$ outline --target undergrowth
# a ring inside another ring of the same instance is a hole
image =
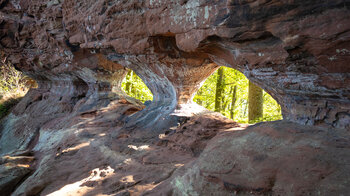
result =
[[[15,68],[11,63],[6,61],[6,57],[5,57],[0,53],[1,58],[0,63],[0,119],[4,118],[10,111],[20,100],[27,92],[30,87],[35,87],[36,83],[33,80],[26,76],[21,72],[15,69]]]

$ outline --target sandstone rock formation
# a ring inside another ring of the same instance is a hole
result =
[[[166,0],[128,1],[86,0],[2,0],[0,4],[0,44],[2,53],[19,69],[36,80],[40,86],[30,91],[9,116],[1,121],[0,155],[12,157],[1,161],[2,184],[11,183],[3,193],[17,195],[49,194],[58,191],[76,191],[92,195],[99,193],[110,194],[140,194],[152,189],[149,194],[199,195],[220,190],[222,194],[309,194],[345,193],[349,191],[348,160],[349,155],[350,103],[350,23],[349,0],[320,1],[233,0],[188,0],[170,1]],[[231,134],[223,139],[215,135],[237,125],[206,111],[192,102],[192,97],[206,78],[220,66],[227,66],[237,69],[272,95],[281,105],[285,122],[258,125],[250,129]],[[154,101],[146,107],[123,93],[120,87],[128,68],[132,69],[139,75],[153,93]],[[186,131],[181,130],[186,121],[201,124]],[[258,148],[269,148],[269,145],[282,146],[265,153]],[[173,139],[165,140],[157,136],[164,133]],[[212,129],[204,122],[216,119]],[[12,170],[6,170],[6,164],[19,165]],[[12,160],[22,160],[26,162],[13,164]],[[271,168],[270,164],[280,164],[279,168]],[[305,180],[300,172],[310,176]],[[304,127],[296,124],[317,126]],[[203,115],[204,120],[195,121]]]
[[[176,171],[173,176],[153,190],[150,195],[170,191],[175,195],[228,195],[232,194],[247,195],[347,195],[349,190],[349,183],[346,179],[350,179],[349,155],[349,148],[350,144],[349,133],[342,130],[327,130],[300,126],[293,123],[282,122],[260,124],[250,127],[243,131],[228,131],[222,132],[208,143],[204,151],[198,159]]]

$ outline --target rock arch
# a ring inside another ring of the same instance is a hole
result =
[[[272,162],[281,166],[281,170],[271,174],[271,181],[255,181],[255,186],[251,186],[249,178],[243,187],[230,179],[212,176],[217,175],[216,167],[206,166],[200,162],[208,163],[217,152],[207,148],[207,156],[196,164],[215,174],[206,176],[199,187],[206,187],[207,180],[219,182],[214,188],[221,186],[223,193],[243,191],[243,194],[254,192],[258,194],[271,193],[277,188],[277,193],[305,194],[295,188],[291,189],[285,179],[300,171],[298,163],[286,170],[294,160],[304,159],[300,166],[313,175],[312,183],[305,183],[304,175],[294,176],[292,180],[299,183],[307,193],[319,193],[318,187],[325,194],[333,192],[334,186],[339,187],[338,194],[348,193],[349,165],[344,163],[348,160],[350,115],[350,3],[345,0],[300,1],[296,0],[222,0],[218,1],[198,0],[181,0],[177,1],[151,0],[108,1],[104,0],[6,0],[0,2],[0,48],[7,58],[18,69],[36,79],[40,88],[31,90],[0,125],[0,154],[11,154],[15,156],[29,154],[35,144],[46,146],[49,151],[44,151],[54,165],[56,150],[48,141],[52,138],[66,145],[66,140],[58,140],[62,135],[67,134],[80,141],[92,136],[103,138],[93,149],[96,156],[83,163],[96,168],[101,160],[119,157],[113,153],[125,150],[129,146],[119,147],[115,139],[128,140],[130,129],[124,128],[145,127],[148,132],[168,128],[180,121],[181,115],[187,116],[184,105],[191,106],[191,97],[199,87],[201,82],[220,66],[228,66],[240,71],[274,97],[282,107],[284,118],[292,122],[267,123],[261,127],[257,125],[251,132],[229,135],[227,143],[221,144],[224,140],[213,142],[222,148],[231,149],[232,157],[220,152],[222,168],[238,160],[242,172],[253,162],[257,166],[267,158],[265,147],[271,149],[264,141],[273,141],[279,144],[298,134],[299,138],[289,142],[295,149],[302,150],[300,155],[282,146],[277,158],[274,154]],[[154,95],[154,102],[139,113],[143,106],[126,96],[120,89],[120,84],[126,73],[126,68],[133,69],[145,82]],[[14,195],[37,194],[47,186],[46,181],[39,179],[57,172],[49,166],[44,169],[39,168],[39,176],[33,175],[16,189]],[[77,130],[81,121],[90,126],[85,128],[95,131],[102,127],[104,132],[101,136],[94,132],[76,136],[69,128],[74,125]],[[234,160],[234,155],[247,152],[245,147],[255,140],[260,140],[250,148],[256,150],[254,157],[249,156]],[[202,171],[193,170],[192,165],[187,167],[191,179],[198,179]],[[106,112],[107,125],[95,118],[98,112]],[[107,111],[102,109],[114,101],[119,111]],[[179,185],[179,192],[185,186],[191,193],[193,187],[177,183],[179,178],[174,177],[174,184]],[[315,168],[309,168],[314,163],[319,166],[320,174],[314,175]],[[266,177],[264,172],[276,169],[267,167],[263,168],[260,177]],[[293,130],[278,130],[279,126],[293,126]],[[194,107],[190,108],[190,114],[199,111]],[[236,138],[237,145],[232,145],[231,138]],[[173,174],[164,172],[165,176],[162,181]],[[169,191],[173,191],[172,183],[168,183]],[[47,178],[50,187],[54,180]],[[66,180],[67,176],[57,176],[62,180]],[[145,158],[146,162],[157,156]],[[336,169],[333,176],[326,176]],[[285,150],[290,153],[286,160]],[[89,116],[91,121],[84,121]],[[41,157],[40,161],[49,160]],[[308,127],[302,125],[318,125]],[[83,156],[75,156],[80,160]],[[152,167],[146,171],[154,171]]]
[[[153,102],[142,111],[128,119],[127,127],[132,126],[137,124],[142,127],[152,127],[153,130],[161,130],[167,127],[177,125],[178,118],[189,116],[204,110],[204,108],[198,107],[197,104],[193,103],[192,99],[196,91],[200,88],[200,84],[219,67],[209,59],[205,54],[197,53],[189,53],[179,50],[176,45],[174,37],[169,36],[167,37],[157,37],[151,38],[150,42],[154,44],[154,49],[158,53],[150,55],[128,55],[121,59],[114,59],[114,61],[135,71],[136,74],[139,75],[154,95]]]
[[[97,67],[74,65],[74,58],[80,58],[82,65],[102,57],[86,53],[97,52],[103,54],[112,61],[135,70],[142,78],[155,95],[155,102],[149,108],[159,109],[157,105],[168,106],[175,110],[177,104],[172,102],[185,103],[202,80],[216,68],[213,62],[238,69],[272,95],[281,104],[284,118],[303,124],[349,127],[349,70],[347,65],[349,54],[347,34],[349,25],[349,11],[343,1],[336,1],[313,4],[298,2],[281,3],[275,2],[260,8],[258,4],[251,2],[244,5],[233,2],[210,3],[192,0],[185,2],[174,2],[166,5],[160,1],[140,2],[133,2],[123,5],[119,3],[106,4],[102,1],[97,1],[93,9],[87,9],[93,2],[66,1],[62,3],[46,4],[48,2],[38,2],[31,5],[22,2],[20,7],[8,2],[2,9],[5,17],[2,22],[2,46],[12,62],[21,70],[41,80],[46,77],[45,85],[57,83],[57,81],[73,81],[78,76],[88,83],[90,89],[111,88],[111,80],[94,71],[101,69],[109,71],[116,69],[115,63],[106,69],[102,66],[95,63]],[[91,84],[97,81],[94,76],[102,80],[96,85]],[[22,10],[29,10],[23,15],[17,15]],[[123,7],[123,15],[118,11],[118,7]],[[47,21],[43,23],[38,23],[40,18]],[[80,12],[74,10],[78,5]],[[43,5],[51,7],[45,10]],[[30,9],[36,4],[36,9]],[[113,29],[113,24],[119,28]],[[316,22],[323,21],[322,25]]]
[[[93,82],[93,77],[101,79],[97,87],[89,83],[89,88],[103,89],[102,85],[109,85],[104,76],[94,76],[95,72],[86,70],[104,69],[102,65],[94,68],[87,65],[83,68],[74,64],[72,60],[83,55],[82,62],[94,56],[83,50],[100,53],[116,63],[135,70],[145,81],[155,95],[155,101],[160,105],[168,105],[173,108],[177,105],[173,101],[180,103],[185,102],[202,79],[215,69],[213,62],[219,65],[232,67],[241,71],[251,80],[258,84],[273,96],[281,105],[285,119],[303,124],[342,127],[349,127],[349,70],[347,64],[349,57],[348,39],[349,15],[347,4],[340,0],[315,4],[292,1],[287,3],[275,2],[262,7],[261,3],[249,2],[242,4],[232,1],[211,2],[195,1],[164,3],[160,1],[132,2],[123,5],[117,2],[109,4],[101,0],[96,2],[88,1],[67,1],[60,3],[35,2],[32,6],[21,1],[21,6],[13,6],[17,3],[8,3],[2,8],[4,15],[2,23],[2,47],[9,58],[19,69],[38,78],[52,77],[46,81],[70,80],[74,77],[85,77],[86,81]],[[17,14],[25,10],[29,10],[22,15]],[[186,72],[191,72],[192,76],[186,76]],[[61,74],[60,80],[53,79]],[[95,9],[88,9],[93,3]],[[47,22],[38,23],[39,19]],[[120,12],[121,6],[124,11]]]

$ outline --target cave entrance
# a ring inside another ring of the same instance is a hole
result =
[[[122,88],[125,93],[131,97],[132,97],[139,100],[146,105],[147,105],[147,103],[152,101],[153,99],[153,95],[152,93],[145,84],[142,80],[133,70],[129,70],[127,74],[122,83]]]
[[[193,101],[209,110],[219,112],[228,118],[240,123],[251,123],[249,124],[266,121],[282,120],[281,107],[268,93],[256,86],[251,82],[239,71],[228,67],[221,67],[209,77],[205,81],[194,97]],[[251,103],[251,107],[249,107],[249,103]]]

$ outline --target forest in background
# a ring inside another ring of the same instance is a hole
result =
[[[273,121],[282,119],[281,110],[280,105],[267,93],[258,87],[249,82],[249,80],[240,72],[231,68],[221,67],[205,81],[194,97],[193,101],[209,110],[219,112],[228,118],[232,119],[237,122],[244,123],[255,123],[265,121]],[[123,90],[130,96],[138,99],[143,102],[154,99],[151,92],[143,82],[134,72],[130,70],[127,75],[122,84]],[[258,95],[251,98],[251,109],[259,110],[261,106],[261,114],[258,114],[254,119],[249,119],[249,85],[252,90],[258,91]]]

